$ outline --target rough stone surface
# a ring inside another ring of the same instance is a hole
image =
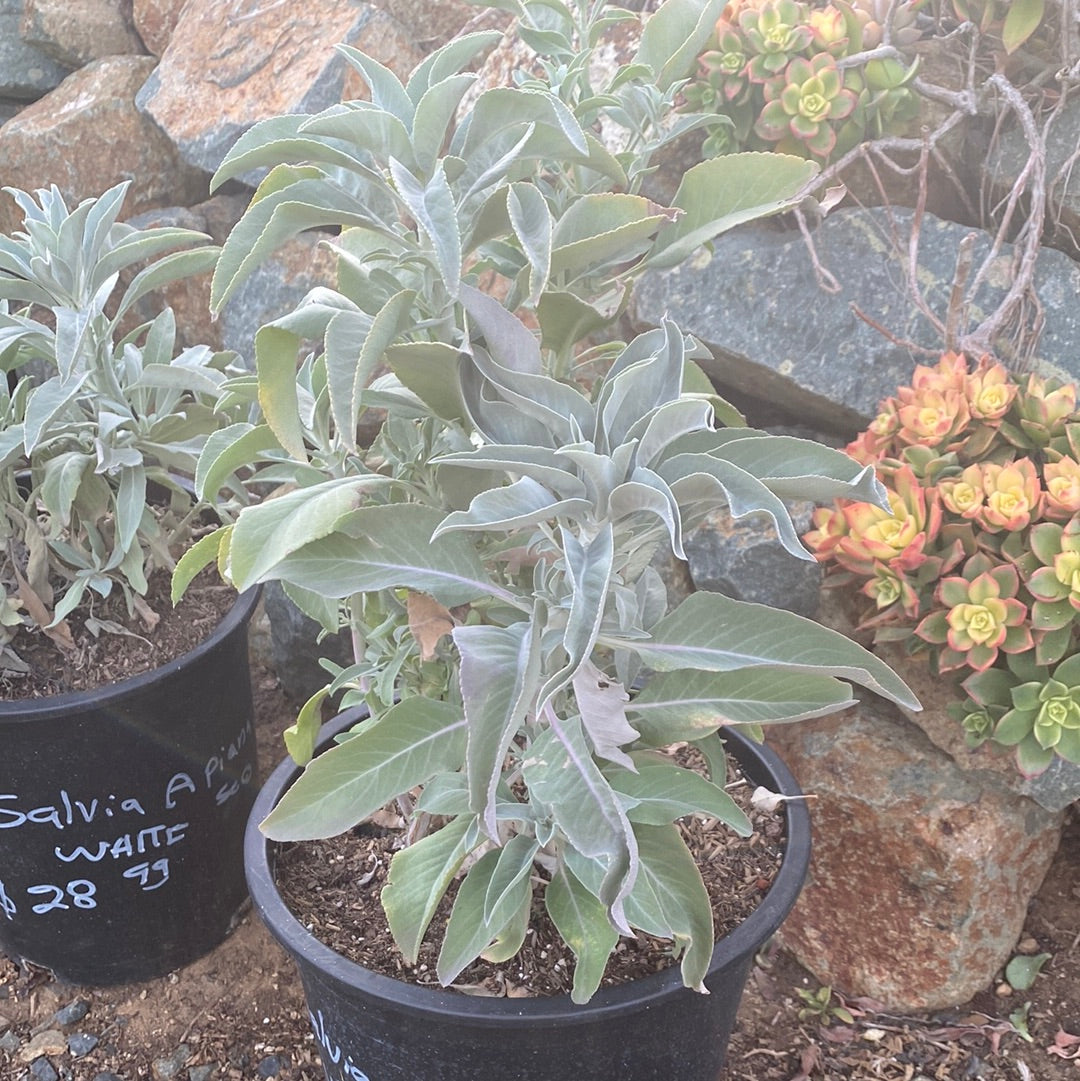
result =
[[[320,285],[332,285],[336,279],[336,255],[320,242],[327,239],[325,234],[310,232],[294,237],[266,260],[242,284],[219,315],[221,339],[224,348],[236,350],[250,367],[254,366],[254,339],[256,331],[264,324],[289,312],[313,288]]]
[[[1048,208],[1048,235],[1051,241],[1075,258],[1080,257],[1080,171],[1073,157],[1080,143],[1080,107],[1072,101],[1057,120],[1047,144]],[[992,149],[987,167],[995,202],[1006,195],[1027,163],[1029,148],[1021,128],[1013,127],[1006,131]]]
[[[189,0],[182,10],[160,64],[138,94],[138,106],[172,138],[184,160],[212,173],[236,139],[258,120],[285,113],[316,112],[346,97],[359,97],[360,80],[346,78],[351,69],[333,46],[344,41],[372,55],[404,78],[421,56],[407,34],[390,16],[370,5],[344,0],[309,0],[304,4],[265,4],[260,0]]]
[[[380,7],[406,28],[421,48],[432,49],[448,40],[468,25],[473,29],[477,21],[482,22],[486,29],[491,13],[463,0],[382,0]]]
[[[130,54],[139,55],[146,51],[133,25],[131,0],[26,0],[21,35],[26,42],[37,47],[61,64],[73,68],[80,67],[92,60],[108,56]]]
[[[1028,904],[1043,880],[1059,841],[1061,817],[1004,788],[978,780],[961,770],[891,705],[864,692],[862,704],[842,715],[770,729],[768,739],[786,761],[811,799],[814,851],[808,883],[781,932],[783,941],[819,981],[850,995],[871,996],[897,1012],[933,1010],[963,1003],[988,984],[1009,956],[1022,929]]]
[[[817,614],[822,576],[821,566],[814,560],[802,560],[790,554],[779,542],[772,521],[763,515],[752,515],[736,522],[725,510],[710,515],[683,539],[690,575],[696,589],[719,592],[739,600],[761,603],[813,617]],[[809,529],[814,504],[802,502],[791,508],[793,520],[800,535]]]
[[[150,57],[123,56],[97,60],[69,76],[54,92],[28,106],[0,129],[0,159],[4,164],[4,182],[28,191],[55,183],[71,206],[123,180],[137,180],[130,190],[120,217],[126,217],[154,207],[195,203],[206,194],[206,176],[180,162],[169,140],[134,107],[134,94],[156,62]],[[0,195],[0,232],[10,232],[22,219],[13,201]]]
[[[69,74],[70,68],[58,63],[41,50],[23,40],[20,33],[25,0],[0,0],[0,96],[21,101],[33,101],[54,88]]]
[[[132,14],[134,25],[146,48],[154,55],[160,57],[167,47],[186,0],[133,0]]]
[[[897,339],[937,351],[943,345],[937,332],[906,295],[904,260],[892,243],[888,210],[875,209],[834,211],[814,233],[818,256],[840,281],[841,291],[833,295],[819,288],[803,240],[797,232],[785,232],[768,223],[731,231],[716,240],[712,257],[705,253],[670,271],[647,273],[636,288],[631,310],[639,324],[655,325],[665,314],[709,345],[716,356],[708,372],[715,381],[841,432],[855,434],[877,413],[877,402],[908,382],[915,363],[926,360],[884,336],[855,313],[865,312]],[[1046,318],[1035,360],[1063,370],[1073,379],[1080,373],[1080,266],[1058,251],[1044,249],[1037,262],[1036,285]],[[921,232],[919,277],[930,307],[941,315],[946,311],[959,242],[971,229],[926,215]],[[1002,272],[980,289],[976,307],[987,313],[1003,294],[1011,248],[1006,244],[997,260]],[[897,236],[907,238],[913,212],[894,208]],[[978,233],[973,255],[977,266],[988,249],[989,236]]]
[[[318,663],[320,658],[324,657],[344,666],[352,663],[351,644],[343,631],[318,641],[319,625],[301,612],[288,598],[278,582],[269,582],[264,587],[262,601],[270,626],[272,663],[282,687],[294,702],[302,703],[328,682],[328,674]]]

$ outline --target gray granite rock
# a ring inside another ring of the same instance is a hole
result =
[[[903,259],[891,241],[890,210],[841,210],[830,215],[814,234],[819,260],[837,277],[842,289],[833,295],[819,288],[803,240],[797,232],[784,232],[769,222],[734,230],[717,239],[711,258],[705,253],[674,269],[645,275],[635,290],[631,311],[639,325],[655,325],[665,314],[709,345],[716,355],[708,373],[719,384],[788,410],[797,419],[853,434],[877,413],[877,402],[908,381],[916,362],[927,359],[892,341],[856,313],[862,312],[897,339],[936,351],[943,347],[937,331],[906,294]],[[1059,251],[1045,250],[1038,257],[1036,285],[1046,318],[1035,359],[1076,378],[1080,372],[1080,267]],[[921,231],[919,279],[932,311],[945,313],[960,241],[972,230],[926,215]],[[987,313],[1004,293],[1010,249],[1007,245],[998,257],[999,271],[979,291],[975,308]],[[893,208],[897,236],[906,238],[913,212]],[[989,249],[990,237],[977,233],[974,255],[976,266]]]
[[[21,101],[36,100],[58,85],[69,73],[71,69],[55,61],[38,48],[23,40],[20,30],[24,9],[24,0],[0,0],[0,96]]]
[[[816,561],[799,559],[787,552],[778,541],[771,522],[765,515],[753,515],[737,521],[722,510],[711,515],[683,538],[691,578],[696,589],[719,592],[736,599],[766,604],[812,618],[817,614],[823,570]],[[813,504],[802,502],[791,508],[793,521],[800,535],[810,528]]]

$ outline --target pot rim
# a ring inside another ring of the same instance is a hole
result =
[[[236,596],[233,605],[223,618],[203,641],[187,652],[160,666],[103,687],[31,699],[17,699],[0,702],[0,723],[7,724],[26,722],[30,723],[74,712],[88,703],[98,707],[143,689],[166,674],[179,673],[197,662],[219,642],[251,619],[260,595],[261,587],[255,586]]]
[[[274,881],[270,841],[259,831],[259,824],[302,770],[289,757],[278,765],[259,792],[247,824],[244,847],[245,867],[252,904],[277,941],[299,962],[320,968],[326,975],[376,999],[393,1001],[404,1010],[442,1020],[461,1016],[471,1024],[502,1026],[590,1023],[603,1013],[618,1014],[681,991],[694,994],[683,986],[678,965],[624,984],[599,989],[586,1004],[574,1004],[568,994],[520,999],[479,997],[407,983],[368,969],[336,952],[305,928],[286,905]],[[751,915],[716,943],[706,981],[759,949],[777,930],[797,899],[808,871],[810,856],[810,818],[805,799],[785,803],[786,841],[780,867],[771,886]],[[731,739],[731,749],[747,769],[746,757],[768,776],[754,779],[775,785],[778,793],[790,796],[802,795],[798,783],[775,752],[733,730],[724,734]],[[317,746],[323,746],[337,733],[353,725],[366,713],[362,707],[344,712],[321,728]]]

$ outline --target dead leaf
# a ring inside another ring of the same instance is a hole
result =
[[[819,1046],[811,1042],[800,1054],[800,1071],[788,1081],[810,1081],[813,1070],[821,1064],[821,1052]]]
[[[426,594],[409,592],[407,599],[407,609],[409,628],[420,648],[422,661],[428,661],[434,658],[437,645],[442,638],[451,633],[456,624],[453,616],[448,609]]]
[[[133,598],[133,606],[148,630],[153,631],[160,621],[160,616],[149,605],[144,599],[136,594]]]
[[[1080,1060],[1080,1036],[1074,1035],[1059,1028],[1054,1040],[1054,1044],[1046,1049],[1047,1054],[1068,1060]]]
[[[76,646],[67,621],[63,620],[51,627],[53,617],[51,612],[39,596],[30,586],[18,567],[13,564],[13,569],[17,582],[19,597],[31,618],[52,641],[64,652],[75,652]]]

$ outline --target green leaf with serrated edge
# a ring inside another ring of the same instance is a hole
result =
[[[1034,955],[1018,955],[1013,957],[1007,965],[1005,971],[1005,980],[1014,990],[1029,990],[1034,984],[1036,978],[1045,964],[1052,957],[1048,952]]]
[[[686,171],[671,205],[686,212],[678,221],[661,229],[646,261],[649,268],[662,269],[677,265],[692,255],[695,249],[736,225],[787,209],[795,205],[802,190],[819,169],[817,165],[804,159],[776,153],[746,152],[705,160]]]
[[[267,425],[254,425],[244,422],[235,424],[211,433],[207,438],[199,457],[195,477],[195,487],[198,498],[213,502],[229,477],[239,468],[254,465],[262,451],[275,449],[280,445]]]
[[[391,70],[368,55],[346,44],[341,43],[336,46],[337,50],[362,77],[370,90],[372,103],[377,107],[397,117],[407,128],[411,128],[415,107],[398,78]]]
[[[224,539],[232,532],[232,525],[220,527],[213,532],[202,537],[188,548],[178,562],[171,579],[171,600],[174,605],[180,600],[190,583],[201,570],[218,560]]]
[[[473,72],[448,77],[430,88],[417,103],[411,129],[413,152],[422,176],[429,176],[434,168],[450,127],[462,98],[478,78]]]
[[[515,482],[480,493],[471,502],[468,510],[450,513],[442,522],[434,535],[438,536],[458,530],[514,530],[557,518],[580,520],[594,509],[592,500],[578,499],[558,500],[545,487],[528,477],[523,477]]]
[[[461,146],[452,145],[451,152],[468,161],[486,141],[510,128],[519,129],[530,123],[547,127],[557,138],[549,149],[551,158],[566,157],[573,153],[588,155],[589,147],[580,125],[567,106],[550,92],[502,86],[490,88],[480,95],[474,104],[472,120]],[[565,148],[563,153],[555,152],[559,146]]]
[[[581,196],[560,218],[555,228],[551,261],[551,274],[578,277],[591,268],[614,262],[624,263],[636,258],[648,248],[650,239],[664,223],[670,220],[668,213],[656,213],[657,204],[641,196],[611,193]]]
[[[576,498],[584,496],[587,488],[574,471],[574,464],[569,457],[544,448],[526,445],[488,445],[476,451],[452,453],[437,458],[438,464],[476,470],[491,471],[531,477],[562,498]]]
[[[415,801],[415,811],[447,817],[470,816],[470,808],[467,779],[461,772],[438,774],[427,782]]]
[[[330,838],[358,824],[391,800],[439,772],[459,768],[465,753],[465,722],[459,708],[445,702],[412,696],[392,707],[382,717],[364,726],[360,732],[314,758],[259,827],[269,839],[280,841]]]
[[[593,306],[572,293],[548,290],[540,298],[537,307],[537,317],[540,325],[542,346],[560,355],[570,350],[573,345],[589,335],[611,324],[623,311],[628,291],[624,290],[619,297],[619,302],[609,310]]]
[[[286,161],[301,161],[344,168],[378,182],[380,177],[370,166],[350,151],[345,143],[332,143],[327,140],[299,134],[302,126],[312,118],[312,114],[288,114],[259,121],[241,135],[231,147],[209,183],[211,194],[227,180],[254,169],[275,166]]]
[[[744,837],[752,834],[752,826],[746,815],[724,789],[694,771],[677,766],[670,760],[652,753],[637,751],[631,757],[637,769],[637,773],[621,769],[606,769],[605,773],[614,790],[636,801],[626,812],[632,823],[657,826],[666,825],[686,815],[701,813],[714,817]]]
[[[371,321],[369,331],[364,340],[358,357],[354,360],[353,393],[353,427],[360,409],[361,393],[384,358],[387,349],[405,328],[413,309],[416,293],[410,290],[401,290],[387,300]],[[329,350],[330,340],[328,335],[327,344],[327,362],[329,367]]]
[[[490,359],[507,371],[542,377],[543,369],[539,346],[533,334],[495,299],[470,286],[464,285],[461,290],[460,300],[468,315],[472,325],[483,337]]]
[[[370,155],[378,165],[383,166],[393,158],[401,162],[408,168],[415,168],[408,128],[395,116],[367,101],[350,101],[330,106],[304,123],[300,130],[305,135],[342,140]]]
[[[642,738],[651,746],[664,746],[680,740],[696,740],[726,724],[761,724],[784,723],[827,715],[855,704],[849,685],[828,675],[783,671],[767,668],[718,672],[680,670],[652,675],[628,707]]]
[[[281,583],[284,593],[302,613],[317,623],[328,633],[337,633],[341,628],[341,618],[340,607],[336,598],[327,598],[319,594],[285,583]]]
[[[436,969],[439,980],[444,986],[451,984],[462,971],[484,951],[519,910],[525,896],[531,894],[531,884],[528,876],[519,879],[514,889],[505,895],[490,920],[485,920],[483,914],[484,902],[488,888],[499,862],[502,850],[495,849],[484,854],[470,869],[458,890],[447,926]]]
[[[703,51],[724,6],[724,0],[665,0],[644,23],[638,50],[631,63],[646,65],[654,74],[656,85],[662,90],[668,90],[675,81],[685,78],[692,72],[697,57]]]
[[[468,839],[474,820],[467,814],[450,821],[443,827],[395,853],[390,863],[387,880],[381,892],[381,901],[391,932],[400,951],[409,964],[416,964],[420,946],[438,904],[470,851]]]
[[[567,579],[572,589],[570,609],[562,639],[566,660],[563,666],[546,680],[538,694],[536,709],[541,710],[559,690],[567,686],[583,661],[590,657],[604,614],[608,591],[613,571],[614,539],[611,523],[607,521],[589,542],[581,541],[564,526],[560,526]]]
[[[549,810],[555,823],[576,851],[586,857],[605,860],[605,868],[595,893],[606,906],[613,924],[624,933],[630,933],[623,909],[624,901],[632,886],[637,873],[637,847],[633,831],[617,796],[594,762],[580,720],[574,717],[562,719],[548,714],[549,726],[534,740],[525,757],[522,768],[523,776],[533,799]]]
[[[330,319],[325,332],[324,351],[330,407],[337,435],[347,449],[355,452],[357,448],[355,432],[359,409],[356,384],[362,374],[369,376],[371,372],[362,373],[360,361],[372,323],[371,318],[363,312],[340,311]]]
[[[385,478],[373,476],[339,478],[289,492],[258,505],[244,508],[238,516],[231,545],[231,576],[238,589],[243,590],[270,576],[277,565],[290,554],[310,543],[333,532],[342,516],[359,506],[367,493],[390,482]]]
[[[503,36],[497,31],[479,31],[456,37],[425,57],[412,71],[406,84],[406,90],[412,100],[418,103],[430,87],[462,71],[481,52],[497,43]]]
[[[545,890],[545,903],[547,911],[560,935],[575,955],[574,979],[571,997],[575,1003],[586,1003],[597,990],[609,957],[617,942],[619,936],[608,920],[605,908],[578,880],[567,868],[559,866]]]
[[[323,687],[310,696],[299,711],[295,723],[284,730],[283,737],[287,751],[297,765],[304,766],[312,759],[322,721],[322,704],[329,694],[329,687]]]
[[[123,294],[110,327],[110,333],[114,333],[123,317],[139,299],[151,292],[180,279],[192,277],[209,272],[215,267],[221,249],[214,245],[191,250],[171,253],[147,267],[134,277]]]
[[[307,462],[307,454],[299,411],[299,400],[296,379],[296,365],[299,340],[295,334],[271,325],[264,325],[255,334],[255,360],[258,383],[259,404],[268,425],[284,450],[297,461]]]
[[[389,168],[399,195],[431,244],[444,286],[451,297],[457,297],[461,277],[463,256],[456,204],[442,163],[438,164],[426,184],[417,178],[398,159],[390,158]]]
[[[460,684],[468,731],[466,763],[471,809],[478,814],[489,836],[497,837],[495,808],[496,792],[506,753],[533,704],[540,677],[540,638],[533,634],[531,621],[524,621],[505,628],[490,626],[465,626],[454,628],[453,638],[460,655]]]
[[[528,877],[531,871],[533,859],[539,847],[535,838],[525,834],[516,834],[501,848],[499,860],[493,872],[484,897],[483,916],[485,922],[490,924],[494,915],[523,877]]]
[[[451,534],[432,540],[431,536],[443,513],[423,506],[402,503],[365,507],[342,516],[333,523],[333,533],[314,540],[272,564],[264,560],[267,577],[275,577],[329,597],[340,597],[387,588],[405,587],[430,594],[449,608],[488,595],[518,606],[518,598],[495,584],[488,575],[472,540],[461,534]]]
[[[1032,35],[1043,18],[1044,10],[1044,0],[1010,0],[1002,28],[1002,40],[1007,53],[1012,53]]]
[[[602,644],[632,647],[647,665],[660,672],[688,668],[719,672],[766,666],[789,671],[834,676],[858,683],[909,709],[917,710],[921,708],[913,693],[886,664],[845,636],[796,614],[753,603],[734,600],[717,593],[695,592],[654,627],[651,639],[629,643],[617,642],[606,635],[599,637]]]
[[[404,386],[415,394],[438,416],[446,420],[461,421],[465,414],[457,374],[458,349],[446,344],[435,342],[395,344],[386,350],[384,357],[387,364]]]
[[[529,286],[527,302],[531,307],[535,307],[547,286],[552,264],[553,230],[552,216],[545,199],[534,185],[521,183],[509,185],[506,197],[508,215],[515,235],[529,263]]]

